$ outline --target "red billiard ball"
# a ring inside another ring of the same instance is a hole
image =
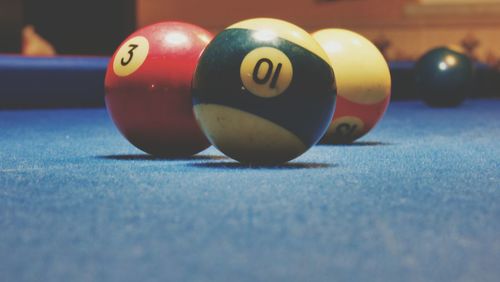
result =
[[[325,50],[329,57],[336,77],[338,98],[334,117],[321,143],[330,143],[337,144],[350,143],[369,132],[383,116],[389,103],[391,90],[391,77],[388,65],[383,56],[374,44],[364,37],[351,31],[342,29],[325,29],[312,34]]]
[[[189,156],[197,153],[208,147],[209,143],[198,126],[192,110],[191,87],[192,78],[200,55],[213,36],[210,32],[200,27],[191,24],[179,22],[162,22],[145,27],[130,35],[119,47],[113,56],[109,64],[105,80],[106,95],[105,100],[108,111],[117,128],[133,145],[147,153],[158,156]]]

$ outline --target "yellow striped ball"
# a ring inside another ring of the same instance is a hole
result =
[[[374,44],[360,34],[344,29],[325,29],[314,33],[313,36],[325,50],[328,55],[336,76],[338,92],[337,107],[332,121],[322,141],[324,143],[351,143],[369,132],[383,116],[389,103],[391,91],[391,77],[388,65],[383,56]]]

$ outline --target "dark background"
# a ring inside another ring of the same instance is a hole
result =
[[[0,52],[12,53],[16,53],[20,52],[21,46],[21,33],[23,22],[23,8],[22,1],[18,0],[0,0]]]
[[[119,44],[128,35],[135,30],[136,22],[136,5],[135,0],[108,0],[104,1],[92,0],[83,1],[69,0],[0,0],[0,17],[1,21],[0,38],[0,52],[17,53],[21,50],[21,28],[26,25],[33,25],[38,33],[55,47],[58,54],[105,55],[111,55]]]

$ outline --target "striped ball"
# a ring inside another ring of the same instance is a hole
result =
[[[315,32],[313,36],[325,50],[329,57],[335,72],[338,91],[337,107],[331,124],[321,143],[341,144],[353,142],[367,133],[375,126],[382,117],[389,103],[391,90],[391,77],[388,65],[383,56],[374,44],[364,37],[354,32],[343,29],[327,29]]]
[[[304,30],[288,22],[272,19],[259,18],[243,21],[230,26],[215,37],[202,54],[193,79],[192,92],[195,116],[200,126],[212,144],[228,156],[242,163],[255,164],[276,164],[286,162],[299,156],[319,141],[325,132],[333,115],[336,95],[335,78],[327,55],[318,43]]]

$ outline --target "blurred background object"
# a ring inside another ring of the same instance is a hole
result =
[[[53,56],[57,53],[51,43],[46,40],[36,33],[34,26],[28,25],[23,28],[22,33],[22,39],[21,54],[28,56]]]

